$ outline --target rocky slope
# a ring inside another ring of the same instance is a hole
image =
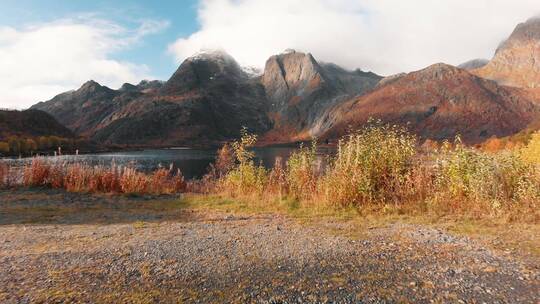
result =
[[[497,81],[500,84],[511,86],[526,88],[540,88],[540,18],[533,18],[525,22],[518,25],[508,39],[500,45],[495,54],[494,58],[485,66],[474,71],[475,75]]]
[[[349,100],[328,112],[326,118],[340,117],[322,138],[336,138],[346,133],[350,128],[354,129],[363,125],[371,118],[380,119],[386,122],[407,125],[410,130],[421,137],[438,140],[451,139],[460,134],[467,143],[477,143],[493,136],[499,137],[513,134],[525,128],[540,115],[540,105],[527,91],[516,88],[501,86],[494,82],[477,77],[462,69],[443,64],[435,64],[425,69],[383,81],[377,89],[363,96]]]
[[[51,116],[45,112],[36,110],[16,111],[12,111],[0,110],[0,140],[4,139],[10,136],[30,137],[41,136],[47,136],[72,137],[73,133],[68,129],[60,124]]]

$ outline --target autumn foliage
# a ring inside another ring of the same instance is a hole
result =
[[[22,171],[18,184],[28,187],[47,187],[66,190],[72,192],[113,193],[136,194],[153,194],[158,195],[180,193],[186,191],[186,183],[180,171],[161,168],[150,174],[143,173],[131,167],[125,167],[113,165],[109,167],[99,166],[89,166],[85,164],[69,164],[59,163],[36,157],[29,164],[18,170],[14,168],[10,169],[6,164],[0,164],[0,181],[5,185],[10,176],[14,177]]]

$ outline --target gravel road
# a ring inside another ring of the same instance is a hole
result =
[[[0,192],[0,303],[409,303],[540,303],[540,263],[494,252],[471,239],[454,236],[443,231],[419,225],[396,224],[345,235],[339,231],[348,231],[347,223],[329,220],[306,225],[280,215],[245,216],[197,211],[177,206],[178,198],[133,198],[83,195],[41,190],[33,191]]]

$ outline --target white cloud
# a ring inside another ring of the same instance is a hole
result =
[[[0,107],[19,108],[26,108],[39,101],[47,100],[61,92],[76,88],[89,79],[93,79],[103,84],[116,88],[125,82],[134,82],[147,77],[149,69],[145,66],[111,59],[111,54],[133,45],[146,35],[154,33],[166,27],[169,23],[149,20],[141,22],[140,27],[133,30],[127,29],[115,23],[105,20],[86,17],[60,20],[50,23],[28,26],[21,29],[9,27],[0,27]]]
[[[419,69],[436,62],[456,64],[475,58],[490,58],[499,43],[508,36],[518,23],[540,13],[539,0],[416,0],[412,1],[389,0],[203,0],[200,4],[198,14],[201,29],[187,38],[179,39],[168,47],[178,62],[203,48],[222,48],[235,57],[241,64],[261,67],[270,55],[282,52],[286,47],[311,52],[318,60],[334,62],[349,68],[360,68],[383,74],[388,74]]]

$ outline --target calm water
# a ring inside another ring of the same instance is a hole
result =
[[[131,165],[142,171],[152,171],[160,167],[164,167],[169,168],[170,165],[181,170],[183,174],[186,178],[198,178],[205,174],[209,165],[215,161],[216,154],[216,150],[190,149],[163,149],[161,150],[148,150],[124,152],[105,153],[101,154],[67,155],[56,157],[48,157],[50,160],[71,163],[83,162],[89,165],[101,165],[108,166],[112,164],[121,165]],[[266,147],[254,149],[256,156],[257,162],[261,162],[265,167],[270,168],[275,164],[275,159],[280,156],[285,161],[296,148],[294,147]],[[29,159],[7,159],[3,161],[13,162],[17,164],[22,164],[31,160]]]

